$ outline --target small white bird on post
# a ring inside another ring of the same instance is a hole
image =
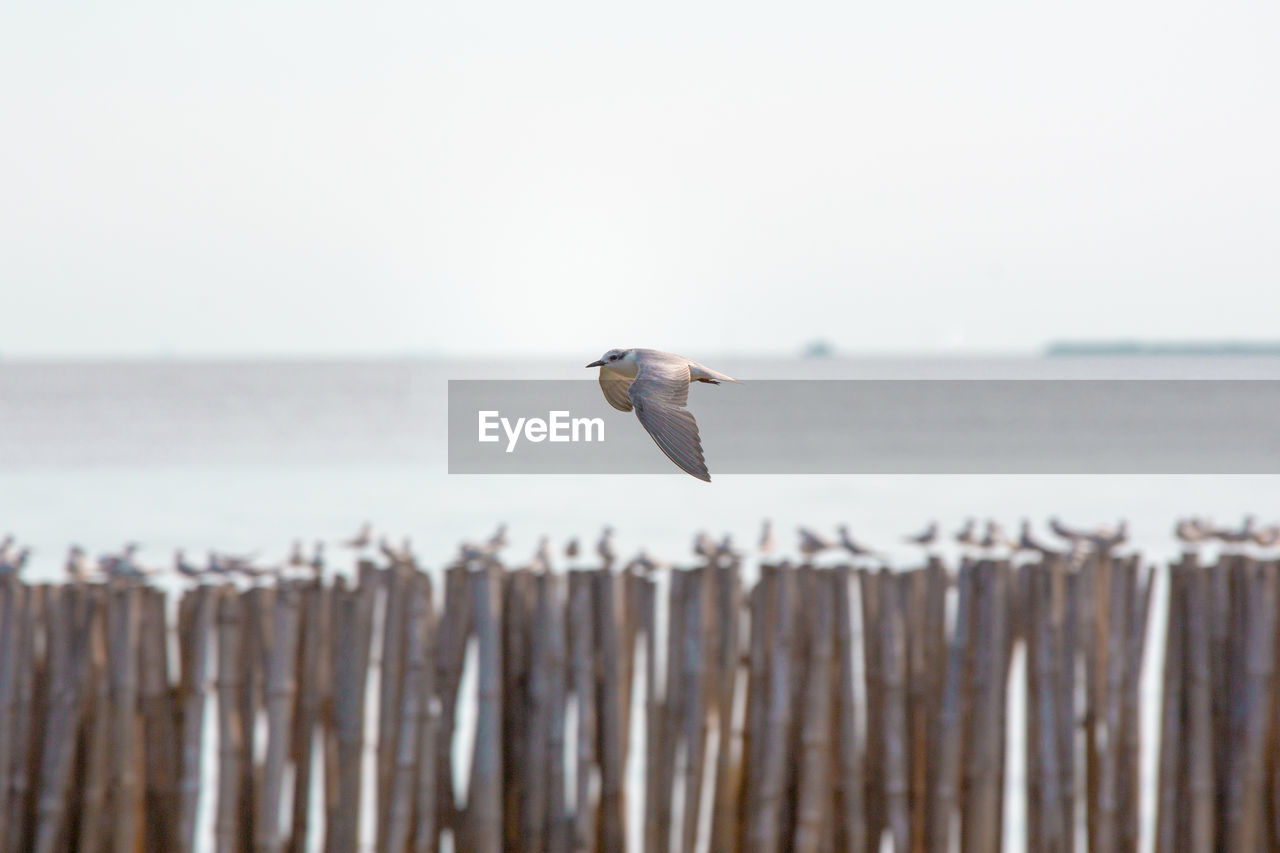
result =
[[[616,560],[616,552],[612,543],[613,529],[609,526],[605,526],[596,547],[597,555],[602,559],[605,569],[610,569]]]
[[[776,549],[776,542],[771,522],[768,518],[763,521],[761,533],[758,545],[758,549],[761,556],[767,557],[772,555]]]
[[[368,547],[373,541],[373,527],[371,523],[367,521],[364,522],[355,536],[341,543],[344,547],[356,549],[363,549]]]
[[[808,529],[802,527],[797,530],[800,538],[799,550],[807,560],[820,553],[835,547],[834,543]]]

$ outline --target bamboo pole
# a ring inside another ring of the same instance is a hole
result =
[[[40,742],[39,694],[43,662],[41,658],[47,586],[29,586],[19,617],[19,640],[16,646],[15,702],[10,720],[13,727],[11,759],[8,770],[10,819],[7,838],[2,839],[12,851],[28,849],[31,829],[32,761],[40,752],[32,745]]]
[[[685,644],[683,636],[689,625],[684,613],[687,603],[686,588],[690,581],[689,571],[674,570],[669,573],[668,604],[666,618],[667,641],[665,659],[665,688],[663,692],[661,730],[655,741],[661,751],[656,791],[657,798],[655,817],[658,850],[670,848],[674,819],[674,797],[677,778],[676,768],[682,730],[680,725],[687,681],[682,677],[682,663]]]
[[[133,853],[139,841],[139,820],[140,795],[138,773],[137,719],[138,683],[139,588],[135,586],[127,586],[111,591],[112,606],[108,613],[110,642],[113,760],[112,773],[112,842],[114,853]]]
[[[219,717],[219,758],[217,811],[215,822],[215,842],[217,853],[233,853],[240,849],[240,785],[244,774],[242,769],[244,721],[241,714],[240,694],[242,687],[240,661],[242,655],[241,640],[242,613],[241,602],[233,587],[227,586],[218,591],[218,665],[217,686]]]
[[[387,850],[392,780],[395,775],[400,728],[399,714],[402,707],[403,660],[405,653],[406,596],[410,567],[394,561],[388,568],[377,573],[382,591],[382,632],[379,661],[377,751],[376,845],[379,850]]]
[[[253,849],[257,841],[262,777],[257,758],[260,751],[261,716],[269,651],[272,647],[274,627],[268,614],[272,613],[275,589],[255,586],[239,594],[242,610],[242,636],[240,653],[240,709],[242,724],[240,800],[240,845],[242,849]]]
[[[479,853],[495,853],[502,847],[502,797],[501,722],[502,692],[501,628],[502,616],[499,584],[493,569],[485,568],[470,575],[478,649],[476,737],[469,780],[467,803],[467,828],[465,849]]]
[[[743,763],[743,747],[740,729],[736,727],[734,718],[740,669],[742,593],[739,560],[733,559],[720,573],[716,603],[718,635],[718,688],[716,700],[716,714],[719,734],[715,773],[711,842],[711,851],[729,851],[739,848],[738,823],[735,811],[739,800]]]
[[[645,853],[655,853],[666,849],[666,840],[660,840],[657,812],[662,791],[659,787],[662,758],[664,707],[659,691],[657,657],[660,644],[657,634],[657,585],[650,576],[642,579],[638,594],[639,622],[645,638],[645,706],[646,738],[644,814],[642,825],[642,848]]]
[[[752,849],[754,821],[761,799],[759,790],[765,740],[764,725],[766,719],[768,640],[769,626],[767,611],[776,587],[777,570],[774,566],[762,565],[760,578],[747,595],[748,615],[746,705],[744,717],[743,759],[744,775],[738,802],[737,835],[747,849]]]
[[[815,582],[818,588],[809,600],[813,608],[812,637],[809,647],[808,677],[803,709],[804,719],[801,738],[800,779],[794,849],[800,853],[815,853],[822,849],[826,828],[830,825],[831,787],[831,761],[832,701],[831,678],[832,667],[833,601],[828,593],[831,586],[827,577],[820,576]]]
[[[375,589],[366,572],[362,572],[361,583],[349,590],[341,578],[336,581],[332,594],[331,636],[333,644],[331,650],[333,681],[333,730],[337,759],[337,798],[327,826],[326,847],[334,853],[355,849],[358,836],[361,793],[361,773],[366,681],[371,639],[373,600],[371,590]]]
[[[298,698],[295,721],[292,730],[292,757],[294,769],[294,787],[290,841],[290,853],[304,853],[309,849],[308,842],[311,830],[313,767],[316,730],[331,699],[329,690],[325,652],[329,645],[328,622],[330,607],[327,589],[319,579],[303,582],[299,632],[300,640],[298,671]]]
[[[602,669],[600,681],[599,716],[601,798],[599,830],[601,849],[609,851],[624,851],[626,846],[625,830],[625,714],[623,705],[625,697],[624,672],[622,666],[607,666]],[[594,582],[599,650],[605,661],[621,661],[624,646],[623,615],[626,610],[622,587],[616,574],[606,566],[595,575]]]
[[[88,719],[85,729],[85,766],[79,825],[75,834],[79,849],[85,853],[95,853],[106,845],[107,835],[105,820],[110,770],[111,731],[109,679],[106,672],[108,647],[107,622],[108,595],[102,587],[94,587],[95,605],[90,640],[90,684],[87,691],[88,701],[86,712]]]
[[[1274,669],[1276,622],[1276,575],[1273,564],[1251,564],[1246,569],[1243,604],[1247,615],[1244,624],[1244,684],[1239,708],[1242,716],[1242,736],[1236,747],[1236,770],[1231,774],[1238,787],[1228,803],[1227,847],[1233,850],[1253,850],[1266,848],[1263,820],[1270,693]]]
[[[596,722],[596,672],[595,653],[596,647],[590,574],[582,570],[570,573],[571,617],[570,639],[572,648],[573,686],[577,707],[575,807],[572,844],[575,851],[587,851],[596,849],[597,803],[593,795],[595,790],[597,729]]]
[[[836,680],[837,698],[836,704],[839,764],[835,787],[838,806],[835,847],[850,853],[864,853],[866,842],[866,827],[864,813],[864,789],[862,759],[858,735],[857,692],[855,685],[855,636],[852,623],[854,611],[850,603],[851,587],[849,566],[841,565],[835,569],[831,576],[835,623],[838,676]]]
[[[534,596],[532,571],[526,567],[502,574],[500,579],[503,617],[500,629],[502,648],[502,668],[501,691],[504,698],[501,717],[502,784],[503,846],[514,853],[522,853],[526,839],[523,835],[523,812],[530,795],[531,781],[524,772],[528,747],[532,701],[529,692],[529,669],[538,639],[534,636]]]
[[[20,815],[14,815],[11,803],[12,768],[16,754],[20,754],[25,745],[14,740],[14,722],[17,712],[19,671],[23,657],[22,651],[24,640],[22,632],[23,614],[27,606],[27,587],[15,578],[0,579],[0,850],[7,850],[11,827],[22,819]]]
[[[147,850],[170,851],[178,847],[176,819],[179,812],[178,784],[179,742],[175,708],[168,667],[168,632],[166,624],[165,597],[160,590],[144,587],[139,590],[140,616],[138,640],[140,699],[143,722],[142,752],[145,763],[144,792],[145,839]]]
[[[1159,759],[1157,815],[1155,835],[1155,853],[1175,853],[1182,845],[1178,830],[1178,816],[1185,808],[1183,722],[1187,713],[1184,690],[1187,574],[1195,568],[1185,560],[1171,567],[1168,576],[1169,590],[1168,595],[1164,669],[1162,685],[1162,708]]]
[[[1208,570],[1198,569],[1191,573],[1187,590],[1186,610],[1188,617],[1187,649],[1188,653],[1188,730],[1187,747],[1189,751],[1188,770],[1190,832],[1188,850],[1192,853],[1207,853],[1213,849],[1216,827],[1215,801],[1216,797],[1213,762],[1214,751],[1208,625],[1205,605],[1210,598]]]
[[[438,808],[441,798],[437,790],[442,709],[441,700],[437,692],[438,624],[433,605],[432,587],[429,578],[423,578],[420,582],[424,594],[423,621],[418,641],[423,661],[421,675],[419,706],[421,710],[418,740],[420,754],[416,772],[417,784],[415,825],[413,835],[413,850],[417,853],[435,853],[439,834]]]
[[[682,615],[685,621],[683,635],[684,643],[680,662],[682,669],[684,703],[681,730],[685,746],[682,791],[685,800],[681,812],[680,850],[693,852],[697,837],[702,792],[706,735],[707,674],[706,669],[706,619],[708,579],[713,568],[709,565],[689,573],[685,587],[686,597]]]
[[[962,831],[962,847],[969,850],[997,851],[1000,843],[999,802],[1001,787],[1000,760],[1002,740],[999,706],[1003,704],[1003,660],[1005,652],[1004,618],[1005,606],[1003,566],[984,559],[975,568],[975,604],[973,628],[976,639],[973,672],[972,742],[968,752],[965,774],[966,798]]]
[[[519,788],[524,794],[516,804],[515,816],[519,818],[521,849],[534,853],[542,853],[545,848],[549,793],[547,782],[551,758],[549,754],[550,726],[550,629],[552,603],[545,574],[535,577],[530,574],[529,579],[533,586],[533,610],[529,624],[525,687],[526,725],[523,735],[524,757],[522,764],[508,772],[523,774]],[[516,704],[508,697],[507,706]]]
[[[863,757],[865,794],[864,798],[865,824],[867,832],[866,846],[868,850],[880,850],[887,817],[885,766],[884,684],[881,624],[882,597],[878,576],[865,569],[859,569],[859,595],[863,632],[863,666],[866,695],[866,737]]]
[[[454,791],[452,745],[459,687],[468,644],[474,621],[467,563],[457,563],[446,569],[445,586],[445,602],[439,626],[437,649],[437,680],[441,710],[436,751],[438,770],[436,786],[439,799],[436,815],[442,829],[451,830],[456,845],[461,827]]]
[[[752,849],[761,853],[778,850],[781,844],[782,810],[786,794],[787,772],[790,762],[790,732],[793,712],[791,698],[792,645],[794,641],[794,604],[795,572],[786,565],[778,567],[777,575],[776,598],[773,602],[774,633],[769,654],[769,671],[762,746],[758,805],[751,816],[752,824],[749,840]]]
[[[1028,673],[1034,666],[1037,683],[1035,707],[1028,705],[1028,719],[1039,718],[1036,728],[1039,769],[1041,849],[1053,853],[1068,853],[1066,824],[1069,817],[1060,785],[1062,781],[1061,764],[1070,761],[1072,757],[1060,754],[1060,724],[1056,685],[1061,673],[1057,666],[1056,641],[1061,629],[1064,603],[1061,599],[1061,586],[1055,582],[1054,566],[1042,564],[1034,570],[1033,609],[1028,613],[1034,621],[1030,627],[1035,637],[1034,661],[1028,660]]]
[[[56,617],[49,623],[49,664],[51,692],[43,758],[39,776],[41,789],[38,795],[35,848],[38,853],[52,853],[65,838],[73,755],[76,748],[76,734],[84,704],[84,696],[90,664],[93,603],[87,590],[77,586],[64,586],[54,594],[50,609]]]
[[[179,632],[183,679],[181,727],[181,749],[177,843],[181,853],[190,853],[195,849],[197,812],[201,783],[201,770],[203,762],[202,738],[205,718],[205,708],[208,688],[209,644],[216,599],[213,588],[202,583],[184,596],[183,601],[189,603],[190,616]]]
[[[281,813],[286,755],[291,742],[291,713],[295,697],[298,629],[300,596],[298,589],[288,582],[282,582],[275,594],[272,643],[265,681],[265,699],[267,711],[267,740],[262,773],[261,795],[256,831],[255,847],[258,853],[278,853],[283,850],[285,840],[281,833]]]
[[[546,598],[547,615],[545,626],[548,638],[546,663],[548,670],[548,710],[546,719],[548,728],[548,767],[546,777],[547,793],[547,850],[551,853],[566,853],[569,841],[565,801],[565,729],[567,666],[566,606],[562,576],[548,573],[542,576],[542,592]]]
[[[889,828],[895,851],[907,851],[911,849],[909,798],[910,756],[908,752],[907,689],[907,660],[903,592],[904,584],[886,569],[875,575],[867,575],[868,581],[877,585],[880,604],[880,644],[884,690],[884,774],[886,811]]]
[[[428,655],[429,647],[426,641],[431,609],[429,578],[412,570],[407,570],[404,583],[397,585],[405,600],[403,606],[405,647],[399,728],[396,734],[395,764],[388,790],[387,826],[385,836],[385,850],[402,851],[409,849],[413,827],[414,786],[427,708],[428,697],[423,693],[423,682],[434,661]]]

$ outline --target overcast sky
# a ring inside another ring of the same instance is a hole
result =
[[[690,353],[794,349],[820,336],[847,350],[1032,349],[1055,337],[1280,337],[1280,5],[1267,2],[1070,2],[1051,9],[1014,2],[827,4],[524,2],[298,3],[226,2],[197,6],[159,0],[89,4],[5,3],[0,19],[0,356],[68,354],[590,353],[612,346],[656,346]]]

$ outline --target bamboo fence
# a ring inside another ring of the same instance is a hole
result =
[[[953,571],[934,558],[913,571],[766,563],[749,583],[736,559],[651,574],[605,568],[543,573],[480,560],[428,574],[409,564],[361,564],[352,578],[283,580],[272,586],[199,585],[173,597],[140,584],[26,584],[12,577],[0,582],[0,851],[139,851],[528,851],[996,851],[1011,844],[1033,851],[1245,851],[1280,850],[1280,563],[1229,553],[1204,566],[1191,554],[1158,571],[1133,556],[1095,554],[1083,559],[965,560]],[[1139,689],[1144,671],[1154,676],[1155,691]],[[1142,772],[1144,738],[1155,772]],[[1020,755],[1008,748],[1016,725]]]

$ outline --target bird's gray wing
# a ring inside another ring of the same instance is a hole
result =
[[[632,410],[633,406],[628,394],[629,389],[632,383],[632,379],[613,371],[607,370],[602,368],[599,373],[599,382],[606,399],[612,407],[621,411],[627,412]]]
[[[662,451],[680,468],[698,479],[709,482],[710,475],[705,463],[696,421],[691,413],[684,408],[687,402],[689,374],[688,365],[671,362],[643,364],[629,388],[629,398],[641,423]]]

